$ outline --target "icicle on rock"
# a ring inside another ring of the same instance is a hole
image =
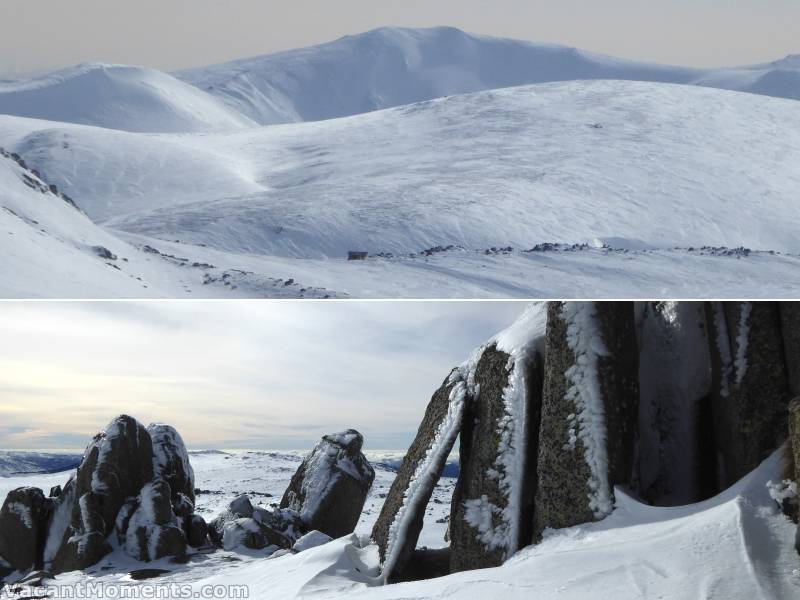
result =
[[[467,383],[459,369],[454,369],[431,398],[415,438],[404,458],[385,500],[380,514],[373,528],[371,536],[378,546],[381,561],[383,565],[382,574],[385,581],[396,581],[402,578],[404,570],[413,556],[422,527],[426,506],[439,479],[462,425],[462,419],[467,393]]]
[[[450,568],[452,572],[500,565],[519,548],[530,543],[535,483],[535,467],[539,414],[541,407],[541,361],[536,353],[515,358],[493,344],[484,350],[475,368],[474,379],[476,397],[467,403],[460,440],[460,471],[452,502],[450,526]]]
[[[791,396],[784,352],[779,305],[775,302],[711,302],[706,304],[707,319],[710,329],[710,345],[712,360],[712,392],[715,438],[719,457],[718,476],[722,489],[730,486],[754,469],[783,442],[786,429],[786,410]]]
[[[362,452],[363,436],[355,430],[351,429],[338,433],[324,436],[298,468],[282,498],[279,508],[292,510],[298,513],[307,530],[318,530],[335,539],[353,532],[360,517],[363,506],[374,479],[374,471]]]
[[[638,417],[638,357],[633,304],[628,302],[558,302],[548,305],[545,366],[539,440],[537,488],[535,497],[534,538],[539,540],[544,529],[566,527],[607,516],[613,509],[613,485],[628,483],[632,471],[636,428]]]
[[[50,503],[41,489],[33,487],[20,487],[9,492],[0,510],[0,565],[7,564],[10,570],[25,571],[34,568],[41,568],[43,551],[42,542],[46,525],[50,510]]]

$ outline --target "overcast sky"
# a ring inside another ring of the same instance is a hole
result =
[[[335,0],[1,0],[0,5],[0,75],[8,77],[87,61],[140,64],[169,70],[261,54],[318,43],[384,25],[407,26],[450,25],[478,33],[565,44],[624,57],[693,66],[721,66],[763,62],[799,52],[798,25],[800,21],[800,0],[787,0],[493,0]]]
[[[81,448],[116,414],[128,413],[145,423],[161,421],[174,425],[192,448],[309,448],[322,434],[351,427],[361,430],[370,449],[405,449],[413,438],[430,397],[452,368],[467,358],[471,350],[514,321],[526,305],[519,302],[192,302],[2,302],[0,311],[0,448]]]

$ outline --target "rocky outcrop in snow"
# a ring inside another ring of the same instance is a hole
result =
[[[371,534],[372,539],[376,542],[383,565],[383,578],[388,581],[401,579],[404,570],[414,552],[423,524],[425,509],[460,430],[464,407],[465,383],[458,369],[454,369],[431,398],[415,438],[402,461]]]
[[[501,564],[520,547],[530,543],[533,518],[533,495],[535,488],[536,471],[525,467],[535,465],[541,400],[541,357],[535,352],[525,361],[515,361],[513,356],[502,350],[494,343],[484,350],[475,367],[474,376],[475,397],[468,403],[460,436],[460,475],[452,499],[450,535],[451,541],[450,568],[453,572]],[[514,380],[525,383],[518,397],[514,393]]]
[[[307,530],[318,530],[334,538],[352,533],[360,517],[361,511],[374,478],[374,471],[361,451],[364,439],[358,431],[350,430],[324,436],[302,463],[294,475],[280,502],[280,508],[293,510],[299,515]]]
[[[800,396],[800,302],[792,301],[780,302],[780,317],[784,349],[789,380],[789,385],[793,395]]]
[[[7,496],[0,510],[0,568],[5,562],[11,570],[23,571],[34,568],[40,568],[42,564],[42,542],[51,506],[49,501],[40,489],[32,487],[22,487],[11,491]]]
[[[279,509],[271,511],[261,507],[253,507],[248,495],[240,495],[229,504],[227,509],[209,524],[209,537],[214,544],[227,550],[235,550],[241,547],[256,550],[270,548],[274,550],[291,548],[306,531],[298,513],[288,509]]]
[[[714,434],[719,457],[718,474],[723,487],[731,485],[755,468],[784,440],[786,428],[786,407],[791,396],[782,332],[780,308],[778,302],[709,302],[707,306],[707,319],[710,329],[710,343],[712,362],[712,393],[714,420]]]
[[[544,384],[539,440],[534,536],[538,538],[545,529],[565,527],[607,516],[613,509],[613,486],[629,482],[633,465],[635,432],[638,418],[638,359],[633,304],[628,302],[572,302],[550,304],[548,312]]]
[[[180,556],[186,553],[188,542],[198,547],[206,543],[206,526],[202,518],[194,513],[193,475],[183,441],[174,429],[165,425],[152,425],[147,429],[132,417],[123,414],[112,420],[106,428],[96,435],[85,451],[76,472],[63,487],[56,486],[48,499],[37,488],[22,488],[9,494],[0,517],[0,553],[7,562],[19,570],[43,566],[52,574],[90,567],[117,547],[136,559],[147,561],[169,556]],[[15,517],[24,517],[18,524]]]

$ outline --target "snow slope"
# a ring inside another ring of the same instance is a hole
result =
[[[188,132],[226,130],[253,126],[253,122],[215,98],[165,73],[153,69],[121,65],[85,64],[59,71],[34,79],[16,82],[0,82],[0,113],[58,121],[80,123],[130,131],[151,132]]]
[[[612,246],[640,248],[715,245],[800,253],[796,224],[800,222],[800,114],[794,101],[676,85],[612,81],[556,83],[481,92],[335,120],[261,128],[228,134],[187,136],[148,136],[0,116],[0,144],[15,150],[73,197],[93,219],[119,230],[167,240],[177,239],[226,251],[301,258],[343,257],[350,249],[399,254],[452,244],[469,249],[512,246],[521,249],[546,241],[575,243],[611,240]]]
[[[381,587],[375,573],[377,554],[373,546],[361,547],[364,536],[345,537],[295,555],[286,555],[269,559],[221,551],[194,555],[186,565],[157,561],[146,566],[171,571],[158,578],[140,582],[132,581],[128,571],[144,566],[114,553],[89,571],[91,583],[106,586],[185,585],[197,594],[211,585],[246,585],[251,598],[347,598],[383,599],[504,598],[638,600],[642,598],[754,600],[790,599],[800,595],[800,559],[792,548],[795,526],[779,512],[767,489],[767,481],[777,478],[780,466],[777,453],[732,488],[705,502],[681,507],[649,507],[617,490],[615,511],[602,521],[551,532],[541,544],[523,549],[501,567],[464,572],[437,579]],[[192,456],[200,486],[212,486],[228,495],[234,490],[280,491],[299,461],[284,454],[238,453],[226,459],[218,455]],[[369,532],[368,521],[375,516],[373,495],[386,492],[392,476],[378,469],[376,485],[367,504],[371,514],[360,522],[356,533]],[[430,511],[450,510],[446,500],[452,491],[450,479],[446,489],[437,489]],[[78,572],[59,575],[51,584],[64,585],[86,581],[86,575]],[[24,484],[54,484],[54,475],[25,477]],[[215,494],[199,494],[197,503],[204,507]],[[423,538],[433,525],[443,526],[426,516]],[[21,485],[23,478],[0,479],[0,486],[15,480]],[[123,592],[115,588],[115,598]]]
[[[270,124],[336,118],[461,93],[544,82],[590,79],[615,79],[680,83],[722,88],[796,99],[800,99],[800,70],[796,56],[763,65],[717,69],[697,69],[650,64],[618,59],[568,47],[469,34],[451,27],[415,29],[385,27],[315,46],[178,72],[176,76],[221,99],[233,108],[261,124]]]

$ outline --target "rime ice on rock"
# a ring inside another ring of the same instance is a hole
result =
[[[530,543],[534,500],[536,454],[541,405],[542,373],[546,311],[546,305],[538,304],[530,307],[516,323],[489,342],[474,367],[474,396],[468,404],[461,433],[461,464],[458,482],[452,500],[450,535],[451,539],[450,570],[455,571],[499,565],[521,547]]]
[[[791,396],[790,377],[786,365],[780,306],[777,302],[709,302],[706,309],[708,322],[711,328],[712,394],[715,440],[720,460],[718,471],[723,488],[733,484],[760,464],[783,440],[786,427],[786,407]]]
[[[361,451],[364,439],[358,431],[350,430],[324,436],[298,468],[282,498],[280,508],[297,512],[308,530],[318,530],[334,538],[352,533],[360,517],[361,511],[374,478],[374,471]]]
[[[544,384],[539,440],[537,484],[534,534],[537,539],[546,528],[560,528],[604,517],[613,509],[613,485],[629,481],[633,463],[633,444],[638,413],[638,353],[632,304],[620,302],[571,302],[549,304]]]
[[[468,383],[459,369],[454,369],[431,398],[416,436],[402,462],[370,536],[377,543],[383,567],[382,575],[385,581],[391,581],[399,577],[414,551],[422,527],[425,509],[461,427]]]

